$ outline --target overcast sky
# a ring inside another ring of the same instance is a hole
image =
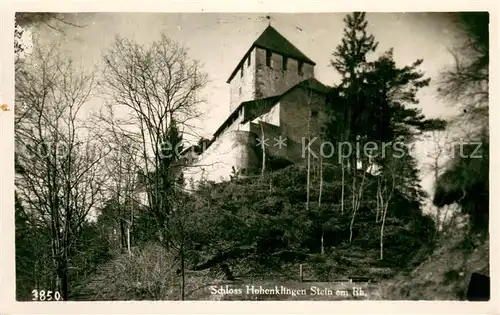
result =
[[[61,41],[71,57],[90,69],[95,66],[100,67],[102,53],[111,43],[115,35],[135,40],[141,44],[147,44],[159,38],[162,32],[172,39],[179,42],[188,49],[191,58],[199,60],[203,65],[203,71],[208,74],[210,82],[204,91],[204,95],[208,102],[200,108],[204,115],[203,120],[199,125],[200,136],[209,137],[229,115],[229,86],[226,81],[233,69],[253,42],[268,25],[268,21],[261,18],[269,13],[255,14],[179,13],[80,13],[69,17],[74,23],[85,26],[81,28],[68,27],[63,35],[47,28],[40,31],[41,39],[51,41]],[[455,45],[458,33],[448,14],[436,13],[368,13],[369,30],[379,43],[378,54],[393,47],[395,59],[399,66],[407,65],[420,58],[424,60],[421,68],[431,80],[431,85],[419,92],[420,106],[427,117],[446,117],[453,113],[454,109],[436,99],[436,87],[432,80],[437,78],[439,71],[453,63],[448,49]],[[335,85],[337,78],[334,71],[329,65],[332,53],[340,42],[344,25],[343,20],[345,13],[327,13],[309,14],[271,14],[273,26],[294,45],[316,63],[315,72],[316,78],[327,85]],[[98,99],[93,99],[88,108],[98,108],[103,103]],[[423,184],[428,191],[431,187],[431,183],[428,178]]]

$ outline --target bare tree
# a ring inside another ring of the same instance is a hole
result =
[[[443,70],[438,84],[438,92],[440,97],[448,101],[455,106],[460,106],[462,111],[451,123],[459,125],[464,132],[466,137],[473,141],[480,141],[485,151],[481,159],[471,159],[455,154],[436,184],[433,203],[440,207],[454,203],[460,206],[461,212],[469,215],[469,232],[473,229],[477,229],[483,236],[487,236],[489,214],[488,210],[489,152],[489,31],[490,22],[489,12],[464,12],[456,15],[459,19],[459,26],[463,33],[462,41],[450,51],[455,61],[454,65]]]
[[[361,169],[362,173],[362,177],[361,181],[357,190],[356,189],[356,179],[357,173],[356,171],[357,167],[355,164],[352,175],[353,176],[352,183],[352,190],[353,188],[352,194],[353,202],[352,209],[352,214],[350,226],[350,234],[349,241],[352,242],[353,234],[353,230],[355,218],[356,214],[359,209],[361,205],[362,196],[363,194],[366,175],[371,165],[366,165],[365,168],[362,162],[362,167]],[[359,156],[355,157],[355,161],[359,161],[363,162],[363,158]]]
[[[100,132],[104,141],[110,146],[110,153],[106,158],[106,172],[109,174],[106,189],[111,199],[115,201],[117,213],[113,213],[111,220],[115,222],[120,232],[120,244],[122,249],[126,247],[130,256],[131,254],[131,241],[130,236],[134,220],[134,209],[140,205],[140,201],[137,194],[140,186],[138,175],[141,171],[141,159],[140,155],[141,149],[140,145],[135,141],[128,131],[121,129],[119,124],[116,122],[117,116],[112,106],[107,106],[100,110],[99,114],[95,116],[97,122],[100,127]]]
[[[60,51],[54,46],[42,47],[35,42],[33,56],[22,64],[23,69],[16,74],[16,104],[25,104],[31,112],[21,121],[17,121],[15,131],[17,156],[18,162],[23,171],[16,179],[16,186],[28,210],[35,214],[40,223],[49,227],[51,234],[52,260],[54,275],[51,287],[61,289],[63,299],[67,300],[69,295],[68,280],[68,272],[71,262],[72,251],[79,239],[83,223],[87,220],[92,210],[102,202],[102,190],[104,181],[101,162],[106,153],[100,148],[95,136],[85,123],[82,109],[89,99],[94,85],[93,75],[77,70],[71,60],[63,58]],[[21,112],[25,107],[19,106]]]
[[[311,151],[310,153],[308,149],[307,152],[307,163],[306,186],[306,210],[310,210],[310,203],[311,169]],[[308,92],[307,109],[307,143],[309,144],[311,141],[311,124],[312,114],[311,101],[312,95],[311,91]]]
[[[379,222],[381,223],[380,232],[380,260],[383,260],[384,248],[384,237],[385,225],[387,217],[389,206],[394,194],[394,191],[397,185],[397,180],[404,180],[401,175],[396,175],[400,172],[404,166],[401,159],[395,157],[392,151],[391,156],[386,159],[385,170],[380,175],[377,192],[378,196],[378,201],[380,204],[380,215]]]
[[[320,152],[319,157],[319,183],[318,204],[318,208],[321,212],[322,195],[323,191],[323,154],[324,153]],[[324,254],[324,227],[322,224],[321,231],[321,239],[320,244],[321,254]],[[320,135],[320,140],[323,139],[323,130]]]
[[[143,46],[125,39],[117,37],[112,46],[104,56],[105,67],[102,81],[104,92],[109,96],[108,105],[123,117],[115,122],[116,128],[127,131],[131,139],[140,146],[141,165],[146,178],[146,189],[148,193],[148,209],[153,212],[158,221],[160,230],[164,230],[169,211],[166,192],[172,185],[172,164],[179,153],[173,143],[168,143],[169,132],[176,126],[189,126],[189,122],[198,116],[197,106],[201,101],[198,96],[206,81],[206,76],[200,72],[200,67],[198,63],[189,59],[185,50],[177,44],[162,34],[161,38],[147,46]],[[164,240],[168,243],[167,236],[163,234]]]
[[[175,250],[184,262],[184,240],[177,237],[183,237],[183,227],[176,225],[183,222],[179,217],[179,205],[176,200],[177,190],[185,188],[177,181],[181,167],[176,164],[180,157],[182,137],[181,129],[190,128],[190,122],[199,116],[197,107],[202,101],[199,97],[199,93],[205,86],[208,77],[200,71],[200,65],[188,57],[186,50],[162,34],[160,39],[144,47],[132,41],[117,37],[109,50],[103,56],[105,64],[102,81],[103,92],[107,97],[107,107],[118,115],[113,121],[114,128],[127,135],[138,149],[139,164],[144,176],[144,187],[147,194],[146,209],[154,215],[158,230],[160,242],[167,248]],[[182,278],[185,270],[181,270]]]
[[[380,241],[380,260],[384,259],[383,258],[384,248],[383,238],[384,240],[384,231],[387,215],[389,205],[393,196],[396,183],[396,176],[393,168],[390,172],[390,179],[383,179],[384,183],[384,189],[380,192],[381,216]],[[387,195],[384,199],[384,194],[387,190]]]
[[[259,124],[261,132],[261,138],[260,143],[262,150],[262,160],[261,175],[264,176],[266,169],[266,153],[265,146],[266,140],[264,130],[264,125],[263,127],[264,121],[263,123],[262,119],[259,119]]]
[[[438,96],[454,105],[460,105],[462,112],[459,117],[461,125],[466,124],[472,127],[472,132],[477,138],[477,133],[481,134],[488,125],[489,111],[489,12],[466,12],[457,14],[459,27],[463,32],[461,39],[458,45],[449,50],[450,53],[454,59],[454,64],[442,70],[438,82]]]
[[[138,153],[138,148],[134,146],[130,138],[125,134],[121,133],[115,129],[113,124],[104,124],[105,127],[109,127],[111,129],[106,128],[106,138],[113,147],[110,154],[106,158],[106,172],[109,174],[107,186],[107,190],[110,196],[116,200],[116,207],[117,212],[113,218],[120,232],[120,244],[122,249],[126,248],[130,256],[131,254],[131,242],[130,235],[134,220],[134,209],[139,202],[136,195],[138,187],[138,180],[137,175],[140,171]]]

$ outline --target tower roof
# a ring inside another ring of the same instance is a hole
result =
[[[255,47],[263,48],[282,55],[301,61],[314,65],[316,64],[291,43],[275,29],[270,25],[264,30],[264,31],[257,39],[252,45],[233,71],[227,81],[229,83],[236,73],[246,58],[249,52]]]
[[[305,55],[284,37],[275,29],[269,25],[254,43],[253,46],[261,47],[286,56],[309,63],[315,65],[315,63]]]

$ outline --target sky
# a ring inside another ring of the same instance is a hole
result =
[[[244,13],[238,14],[220,13],[78,13],[69,15],[67,20],[84,27],[66,27],[63,35],[47,27],[37,30],[42,41],[59,41],[69,56],[85,68],[101,67],[102,54],[111,44],[116,35],[135,41],[140,44],[146,45],[160,38],[161,33],[178,42],[188,49],[188,56],[201,62],[203,71],[208,74],[209,82],[203,92],[203,96],[207,101],[200,108],[204,119],[197,124],[200,136],[210,137],[229,114],[229,86],[226,82],[229,76],[246,51],[268,25],[269,21],[262,18],[269,13]],[[421,90],[418,95],[423,114],[430,118],[446,118],[454,114],[457,109],[436,99],[436,80],[441,70],[452,65],[453,60],[449,50],[456,45],[459,34],[449,15],[445,13],[367,13],[368,32],[374,35],[379,44],[377,55],[393,47],[395,61],[400,66],[408,65],[418,59],[424,59],[421,69],[431,80],[431,85]],[[338,84],[338,77],[330,66],[331,55],[341,40],[344,25],[343,20],[345,13],[300,13],[271,13],[271,25],[307,56],[316,62],[315,75],[318,80],[327,85]],[[93,98],[85,108],[99,108],[104,103],[98,98]],[[430,192],[432,185],[431,179],[423,178],[422,186]],[[420,148],[426,147],[426,143],[419,143]]]

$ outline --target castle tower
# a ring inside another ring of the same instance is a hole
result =
[[[251,100],[264,98],[281,94],[300,82],[307,79],[314,77],[314,69],[315,63],[306,56],[271,26],[269,25],[254,43],[243,57],[234,70],[227,81],[230,85],[230,114],[243,102]]]

